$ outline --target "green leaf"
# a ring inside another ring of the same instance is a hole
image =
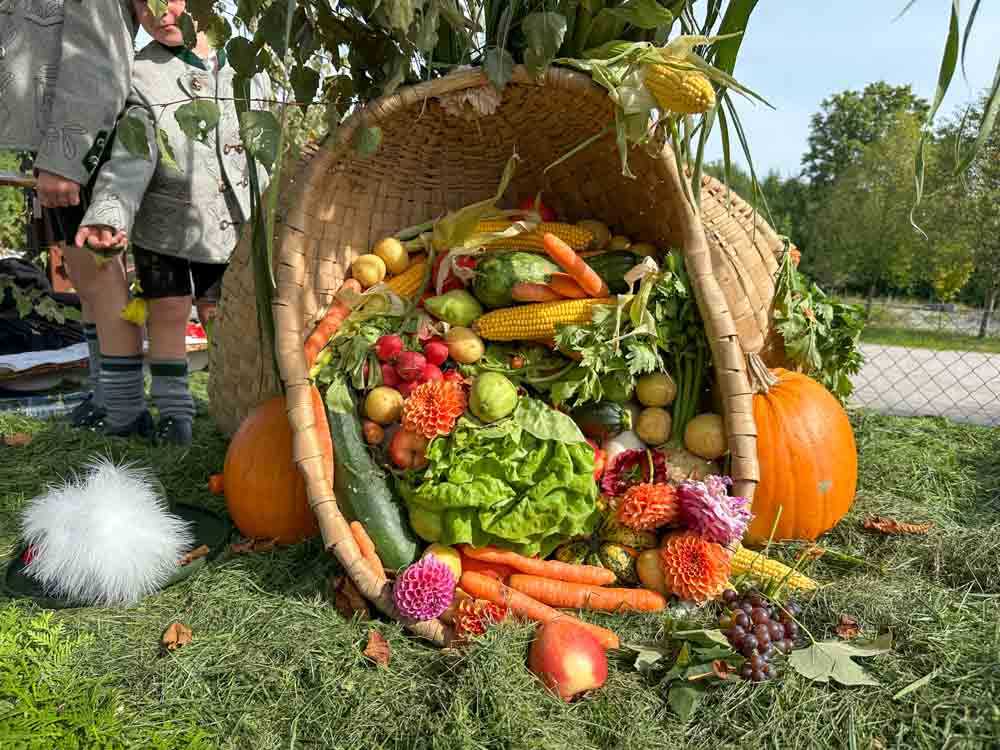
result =
[[[291,71],[290,80],[296,99],[302,107],[306,107],[313,102],[319,85],[319,72],[312,68],[304,65],[298,65]]]
[[[252,42],[244,37],[238,36],[229,40],[226,46],[227,56],[229,63],[238,74],[246,78],[252,78],[259,70],[257,64],[257,57]]]
[[[505,193],[516,168],[517,157],[515,153],[508,159],[497,191],[493,197],[464,207],[448,214],[434,225],[432,236],[432,244],[439,253],[459,246],[474,233],[476,226],[481,218],[495,210],[495,205]]]
[[[724,646],[728,649],[730,648],[728,640],[719,629],[703,629],[697,630],[675,631],[670,633],[670,637],[675,640],[682,640],[695,644],[699,644],[707,646]]]
[[[380,127],[376,126],[360,127],[355,130],[352,139],[352,144],[356,152],[363,157],[369,157],[375,154],[378,150],[382,141],[383,133]]]
[[[190,138],[200,141],[204,141],[210,131],[215,130],[220,118],[220,111],[218,105],[213,101],[205,99],[199,99],[182,105],[175,111],[174,116],[182,132]]]
[[[648,644],[643,644],[639,645],[632,645],[622,646],[637,653],[634,663],[634,668],[642,674],[646,674],[654,670],[663,666],[660,662],[671,654],[671,649],[660,646]]]
[[[891,648],[891,640],[887,637],[882,637],[873,642],[853,642],[831,641],[817,642],[809,647],[792,652],[788,659],[789,665],[801,675],[811,680],[827,684],[831,679],[844,686],[875,685],[880,684],[859,665],[852,658],[871,656],[889,652]]]
[[[414,0],[391,0],[383,6],[386,10],[389,22],[391,27],[405,33],[413,22],[415,17],[415,7]]]
[[[178,25],[182,33],[183,41],[183,45],[188,49],[193,49],[197,44],[197,34],[193,19],[189,14],[185,13],[178,20]]]
[[[239,117],[241,138],[245,146],[252,156],[261,162],[269,172],[278,158],[279,141],[281,128],[275,116],[270,111],[256,110],[241,112]]]
[[[199,29],[204,32],[209,45],[214,49],[220,49],[224,47],[232,35],[232,29],[228,19],[218,15],[213,15],[207,23],[199,24]]]
[[[620,6],[608,8],[607,12],[636,27],[643,29],[655,29],[662,26],[670,26],[674,21],[673,15],[668,9],[663,7],[655,0],[628,0]]]
[[[258,44],[265,43],[271,48],[279,59],[283,59],[287,50],[287,18],[289,10],[288,5],[288,0],[275,0],[264,13],[260,20],[255,39]]]
[[[166,0],[147,0],[147,6],[154,17],[158,18],[168,11],[168,4]]]
[[[147,137],[146,123],[143,119],[129,114],[118,123],[116,131],[116,137],[128,151],[132,155],[150,161],[150,149]]]
[[[687,723],[692,717],[704,694],[704,688],[698,684],[677,682],[671,685],[668,692],[668,702],[671,708],[677,715],[683,723]]]
[[[175,153],[169,140],[167,133],[161,128],[156,128],[156,138],[160,161],[165,166],[178,172],[183,172],[176,160]]]
[[[751,15],[756,7],[758,0],[731,0],[727,6],[717,36],[723,36],[745,31]],[[740,34],[720,41],[714,45],[712,61],[716,68],[728,74],[733,74],[737,58],[744,36]]]
[[[334,414],[350,414],[354,409],[354,403],[343,372],[336,372],[332,377],[328,388],[325,395],[325,403],[330,412]]]
[[[535,12],[524,17],[521,25],[526,41],[524,52],[524,62],[529,71],[536,76],[541,76],[555,57],[561,45],[567,29],[567,22],[565,17],[558,13],[552,12]]]
[[[484,60],[484,66],[488,80],[498,91],[502,91],[513,76],[514,59],[507,50],[492,46],[486,53]]]
[[[543,402],[538,400],[526,397],[521,397],[513,415],[513,420],[527,432],[540,440],[550,440],[570,444],[580,442],[585,442],[585,438],[578,425],[567,415],[552,408]]]

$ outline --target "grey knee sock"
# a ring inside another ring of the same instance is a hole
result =
[[[126,356],[111,356],[101,354],[101,384],[103,389],[104,403],[107,413],[106,421],[110,428],[124,427],[132,423],[145,409],[143,367],[142,355]]]
[[[186,360],[155,360],[150,363],[151,383],[151,397],[159,412],[160,419],[171,418],[182,421],[192,421],[195,413],[194,400],[188,386],[188,366]]]
[[[83,327],[86,342],[88,346],[89,385],[92,395],[92,404],[96,407],[104,407],[103,391],[100,378],[101,360],[96,324],[89,322],[84,322]]]

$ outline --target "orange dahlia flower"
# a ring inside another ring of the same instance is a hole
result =
[[[701,603],[719,596],[725,588],[731,571],[730,554],[719,544],[707,541],[695,534],[688,532],[679,532],[666,536],[660,551],[660,561],[667,588],[682,599]]]
[[[618,504],[617,517],[621,524],[635,530],[643,531],[652,530],[671,523],[677,519],[678,507],[674,488],[668,484],[659,484],[641,483],[628,488]]]
[[[453,381],[433,380],[419,385],[404,402],[402,418],[403,429],[423,435],[427,439],[450,434],[459,418],[466,408],[466,397],[461,385]]]
[[[508,608],[502,605],[478,599],[474,600],[466,598],[462,600],[457,609],[454,620],[455,635],[458,640],[467,640],[471,637],[484,634],[488,627],[507,618]]]

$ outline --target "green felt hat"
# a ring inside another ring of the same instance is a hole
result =
[[[163,587],[171,586],[193,575],[224,550],[232,535],[232,527],[227,519],[202,507],[180,503],[172,504],[170,512],[186,521],[194,537],[193,550],[205,544],[209,549],[209,553],[184,566],[180,566]],[[24,546],[8,564],[4,578],[0,583],[0,592],[12,598],[28,598],[40,606],[51,609],[64,609],[88,606],[86,603],[54,597],[37,581],[25,573],[26,564],[23,560]]]

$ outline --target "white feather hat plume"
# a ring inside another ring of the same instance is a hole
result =
[[[109,458],[95,458],[88,465],[84,476],[76,476],[60,486],[50,486],[46,493],[30,501],[21,518],[23,540],[34,547],[34,554],[24,573],[39,581],[49,594],[76,602],[109,606],[132,604],[161,588],[177,570],[178,561],[193,545],[193,537],[186,522],[170,513],[151,472],[131,464],[116,464]]]

